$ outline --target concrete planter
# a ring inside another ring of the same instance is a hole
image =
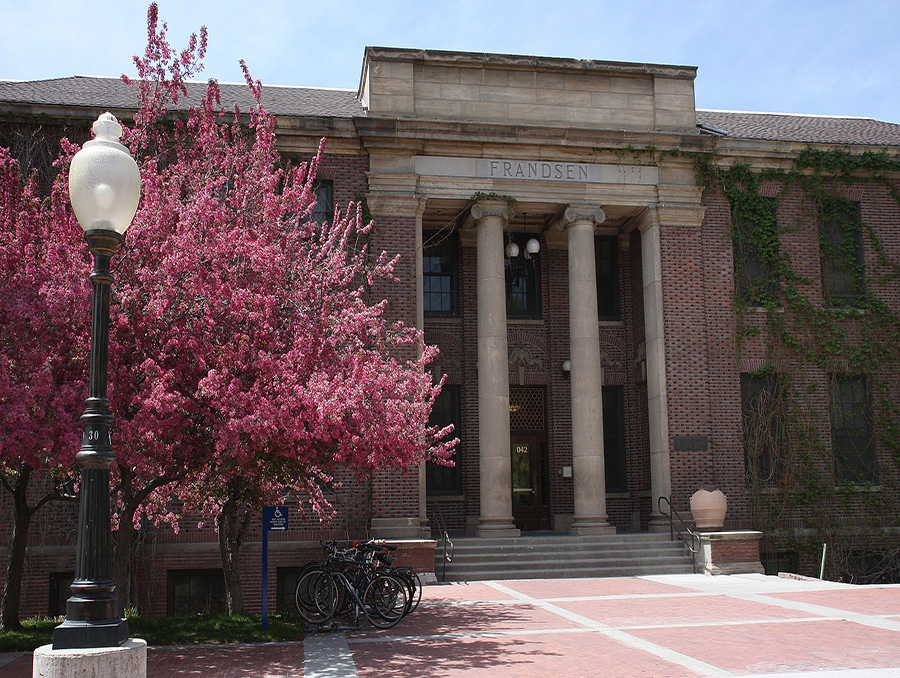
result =
[[[690,507],[697,530],[702,531],[714,531],[723,529],[725,516],[727,512],[727,499],[720,489],[709,490],[702,488],[693,494],[690,500]]]

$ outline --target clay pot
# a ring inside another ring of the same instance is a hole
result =
[[[727,499],[720,489],[711,490],[702,488],[693,494],[690,500],[690,506],[693,518],[697,529],[701,531],[714,531],[723,529],[725,516],[727,511]]]

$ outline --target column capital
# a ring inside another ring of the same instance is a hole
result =
[[[505,200],[487,199],[475,203],[471,208],[470,212],[473,219],[476,223],[486,218],[492,217],[501,219],[507,221],[513,215],[513,210]]]
[[[599,207],[591,205],[568,205],[564,211],[561,217],[557,219],[555,225],[558,230],[565,230],[577,223],[582,222],[589,222],[596,226],[604,223],[606,219],[606,215],[603,209]]]

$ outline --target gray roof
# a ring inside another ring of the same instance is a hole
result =
[[[11,104],[124,109],[137,109],[136,87],[130,87],[118,78],[75,76],[66,78],[20,82],[0,81],[0,103]],[[364,115],[364,110],[354,91],[280,86],[264,86],[262,90],[262,102],[268,112],[275,115],[330,117],[351,117]],[[219,83],[222,105],[228,109],[236,102],[243,111],[255,103],[246,84],[229,84]],[[199,102],[206,90],[206,82],[187,83],[188,97],[179,100],[178,109],[184,109]]]
[[[697,110],[696,114],[698,123],[726,132],[729,138],[747,139],[796,143],[883,146],[900,146],[900,124],[887,123],[868,118],[819,116],[784,114]]]
[[[866,118],[836,117],[764,113],[697,110],[697,123],[728,133],[728,138],[797,143],[854,145],[900,147],[900,125]],[[104,108],[124,110],[135,109],[137,105],[135,89],[124,84],[119,78],[76,76],[65,78],[25,82],[0,81],[0,105],[11,105]],[[262,101],[267,110],[274,115],[349,118],[367,115],[355,91],[284,86],[263,86]],[[220,84],[222,104],[227,108],[236,103],[245,111],[254,103],[245,84]],[[179,109],[199,103],[207,83],[188,83],[188,97],[179,102]]]

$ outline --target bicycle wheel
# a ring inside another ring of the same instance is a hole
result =
[[[335,577],[344,602],[334,616],[333,621],[343,630],[358,630],[364,627],[369,620],[366,609],[352,585],[345,576],[338,573]]]
[[[406,584],[391,575],[379,574],[366,587],[362,600],[371,623],[379,629],[388,629],[397,624],[406,614],[408,597]]]
[[[331,620],[335,613],[339,599],[337,586],[332,576],[320,569],[312,569],[299,578],[295,591],[295,603],[299,613],[304,620],[311,624],[324,624]]]
[[[409,590],[408,613],[416,609],[421,601],[422,591],[422,586],[421,581],[418,575],[412,568],[405,567],[391,569],[391,574],[399,578],[406,584]]]
[[[302,614],[305,608],[315,609],[315,605],[311,602],[312,600],[311,587],[312,581],[306,577],[312,571],[322,572],[321,565],[313,565],[311,564],[304,567],[302,571],[299,573],[295,587],[294,598],[295,605],[298,613]]]

